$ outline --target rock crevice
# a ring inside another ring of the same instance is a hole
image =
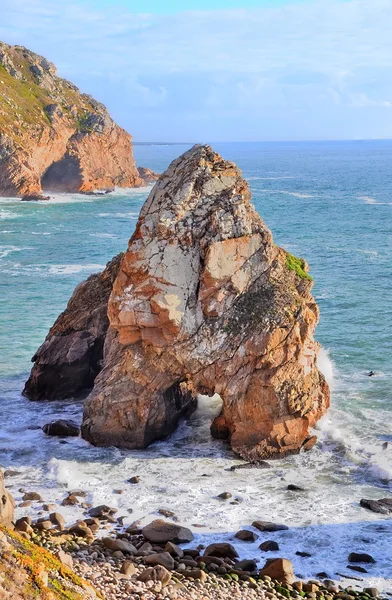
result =
[[[227,437],[234,451],[251,461],[291,454],[311,445],[310,428],[329,407],[329,390],[324,378],[317,368],[316,361],[319,348],[313,336],[319,313],[311,293],[312,283],[303,260],[300,271],[287,267],[288,254],[273,243],[271,233],[252,205],[249,188],[235,164],[224,160],[208,146],[196,146],[172,163],[156,184],[143,207],[134,233],[119,266],[107,303],[108,327],[105,341],[103,365],[85,405],[82,435],[95,444],[138,448],[169,434],[185,412],[194,409],[198,394],[219,394],[223,402],[222,413],[211,426],[215,437]],[[52,332],[45,343],[51,343]]]

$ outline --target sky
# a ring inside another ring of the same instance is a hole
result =
[[[356,139],[392,138],[392,0],[78,0],[1,0],[0,41],[26,46],[57,64],[59,75],[74,82],[80,89],[106,104],[114,119],[132,134],[135,141],[190,142]]]

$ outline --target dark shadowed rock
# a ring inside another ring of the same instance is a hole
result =
[[[370,555],[365,553],[359,553],[353,552],[349,554],[348,559],[349,562],[358,563],[376,563],[375,559]]]
[[[266,552],[271,551],[277,551],[279,550],[279,546],[277,542],[275,541],[270,540],[262,543],[259,547],[261,550]]]
[[[80,428],[75,422],[67,420],[61,420],[61,419],[44,425],[42,429],[43,429],[44,433],[50,436],[73,437],[79,436],[80,432]]]
[[[222,558],[227,558],[234,559],[239,557],[238,553],[232,545],[228,543],[215,543],[208,546],[207,547],[204,552],[204,556],[208,556]]]
[[[23,392],[30,400],[49,400],[70,397],[86,393],[93,385],[96,376],[102,367],[103,347],[109,324],[107,313],[108,300],[114,280],[117,276],[122,255],[120,254],[110,261],[103,272],[93,275],[77,286],[65,310],[58,318],[50,330],[45,341],[32,359],[34,365]]]
[[[392,512],[392,498],[383,498],[379,500],[360,499],[360,505],[365,508],[373,512],[381,514],[388,514]]]
[[[235,534],[235,538],[236,538],[242,541],[249,542],[254,542],[258,539],[258,535],[251,531],[247,530],[240,530]]]

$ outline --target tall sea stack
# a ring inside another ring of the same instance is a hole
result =
[[[235,165],[224,160],[208,146],[195,146],[171,164],[152,190],[141,211],[135,232],[119,265],[107,305],[107,327],[100,371],[85,404],[82,435],[93,444],[140,448],[173,432],[182,415],[195,407],[198,394],[219,394],[223,402],[222,411],[211,426],[212,435],[227,438],[236,453],[248,460],[284,456],[310,447],[314,441],[309,430],[329,407],[329,389],[316,364],[319,347],[313,336],[320,312],[311,293],[312,283],[306,263],[273,244],[271,233],[253,207],[248,185]],[[36,355],[33,370],[25,391],[32,398],[67,396],[67,390],[53,379],[47,394],[41,394],[47,374],[56,368],[59,382],[72,363],[67,327],[54,329]],[[83,315],[74,315],[79,325],[79,336],[83,333]],[[76,306],[77,296],[87,290],[79,287],[70,303]]]

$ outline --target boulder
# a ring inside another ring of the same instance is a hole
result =
[[[129,542],[127,540],[110,538],[111,537],[105,537],[102,541],[105,547],[113,551],[119,551],[133,555],[137,553],[137,549]]]
[[[259,576],[268,576],[272,579],[276,580],[283,584],[292,584],[295,580],[294,572],[292,563],[288,560],[284,558],[268,559],[264,566],[260,571]]]
[[[349,554],[348,559],[349,562],[358,563],[376,563],[376,561],[371,555],[364,553],[359,553],[353,552]]]
[[[262,551],[266,552],[271,551],[279,551],[279,546],[277,542],[275,541],[270,540],[263,542],[259,547]]]
[[[288,530],[288,526],[281,524],[277,524],[269,522],[263,521],[254,521],[251,525],[260,531],[265,532],[275,532],[279,531]]]
[[[189,529],[176,524],[164,521],[165,520],[158,519],[145,526],[142,530],[142,535],[149,541],[156,544],[163,544],[167,542],[174,542],[175,544],[186,543],[193,541],[194,537],[193,533]]]
[[[381,514],[388,514],[392,512],[392,498],[383,498],[378,500],[360,499],[360,506],[364,507],[373,512]]]
[[[44,425],[42,429],[43,429],[44,433],[50,436],[71,437],[75,437],[79,436],[80,432],[80,428],[74,421],[64,420],[60,419]]]
[[[174,569],[175,564],[172,556],[167,552],[160,553],[152,554],[145,557],[144,560],[145,564],[152,566],[159,565],[163,565],[166,569],[170,570]]]
[[[233,565],[233,569],[236,570],[254,573],[257,569],[257,562],[254,560],[245,559],[237,562]]]
[[[99,506],[91,508],[88,512],[89,512],[90,517],[94,518],[103,519],[104,519],[115,514],[118,510],[117,508],[110,507],[106,505],[99,505]]]
[[[235,559],[239,556],[236,550],[231,544],[227,543],[215,543],[207,546],[204,552],[204,556],[210,556],[215,557]]]
[[[167,542],[165,546],[164,551],[167,552],[171,555],[176,558],[182,558],[184,555],[184,551],[177,545],[172,542]]]
[[[168,585],[171,579],[171,574],[166,568],[161,565],[156,565],[158,566],[148,568],[143,571],[138,577],[138,581],[146,582],[151,581],[158,581],[162,583],[162,588]]]
[[[42,498],[40,494],[36,492],[25,492],[22,498],[24,502],[25,501],[41,501],[42,503]]]
[[[240,530],[235,534],[235,538],[236,538],[242,541],[250,542],[254,542],[258,539],[258,535],[251,531],[247,530]]]

